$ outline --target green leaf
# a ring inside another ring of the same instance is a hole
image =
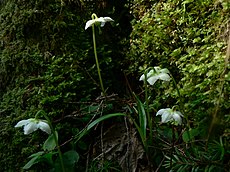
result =
[[[33,158],[22,168],[24,169],[28,169],[35,164],[41,161],[40,160],[41,157],[44,153],[44,151],[40,151],[40,152],[35,153],[29,156],[28,158]]]
[[[46,159],[44,161],[52,166],[53,164],[53,155],[56,154],[57,154],[57,152],[53,152],[52,150],[52,152],[44,154],[42,157],[44,159]]]
[[[115,113],[113,114],[109,114],[102,116],[99,118],[90,123],[86,128],[87,129],[83,129],[76,137],[77,141],[81,139],[89,130],[102,121],[103,121],[112,117],[123,116],[125,116],[125,114],[121,113]]]
[[[71,150],[69,151],[64,153],[63,156],[64,165],[68,167],[72,167],[76,164],[74,163],[77,163],[79,159],[79,155],[75,150]]]
[[[138,112],[140,125],[140,129],[144,138],[146,138],[147,122],[146,112],[145,111],[144,106],[141,101],[140,101],[136,95],[135,95],[137,102]]]
[[[35,164],[39,162],[45,161],[46,162],[51,165],[53,165],[53,164],[52,156],[57,153],[55,152],[43,154],[45,153],[44,151],[40,151],[40,152],[35,153],[29,156],[29,158],[33,158],[22,168],[24,169],[28,169]]]
[[[53,134],[51,134],[48,138],[43,145],[43,150],[45,151],[47,151],[45,150],[50,151],[54,150],[57,145],[56,146],[55,138]],[[55,130],[56,137],[58,138],[58,134]]]
[[[172,57],[176,57],[180,55],[181,53],[181,46],[180,48],[173,50],[174,51],[170,54]]]
[[[103,121],[109,118],[119,116],[125,116],[125,114],[121,113],[113,113],[115,114],[111,114],[105,115],[95,120],[91,123],[88,125],[87,130],[88,131],[89,130],[96,125],[102,121]]]
[[[76,151],[72,150],[69,151],[64,153],[63,156],[62,156],[65,169],[66,172],[72,172],[77,171],[74,168],[76,163],[77,163],[79,159],[79,155]],[[55,162],[55,172],[62,172],[62,170],[61,163],[59,158],[57,158]]]
[[[194,137],[199,135],[199,130],[197,129],[190,129],[189,131],[185,131],[182,136],[184,142],[188,142],[192,140],[193,138],[194,140]]]
[[[29,168],[40,161],[40,155],[34,157],[22,168],[25,170],[29,169]]]
[[[35,153],[29,156],[28,158],[32,158],[38,156],[40,156],[44,154],[44,151],[40,151],[40,152]]]
[[[77,145],[78,145],[79,148],[83,150],[87,150],[88,146],[87,143],[86,143],[83,141],[79,141]]]
[[[146,132],[147,128],[146,130],[147,124],[147,119],[144,106],[142,102],[138,99],[138,97],[134,94],[135,97],[137,101],[137,106],[139,118],[140,128],[141,135],[142,135],[145,140],[146,138]]]

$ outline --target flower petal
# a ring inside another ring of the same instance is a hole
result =
[[[38,124],[35,122],[32,122],[28,123],[28,124],[24,126],[24,134],[27,135],[37,130],[38,128]]]
[[[169,74],[170,73],[168,69],[166,68],[162,69],[160,69],[160,72],[163,73],[168,73]]]
[[[26,119],[28,120],[22,120],[18,122],[15,126],[16,127],[21,127],[28,124],[28,122],[29,124],[31,119]]]
[[[99,26],[103,27],[105,24],[105,22],[101,22],[101,25]]]
[[[164,81],[170,81],[170,76],[168,74],[164,73],[161,73],[158,75],[159,79],[160,79]]]
[[[182,122],[181,116],[179,114],[174,112],[172,116],[175,122],[179,124],[183,123]]]
[[[101,23],[101,27],[103,27],[104,26],[106,22],[110,22],[115,21],[109,17],[98,17],[100,18],[96,19],[96,21]]]
[[[104,18],[105,17],[100,17],[96,19],[95,18],[95,22],[106,22]]]
[[[152,76],[156,75],[156,73],[152,68],[147,74],[147,78],[148,78]]]
[[[150,85],[154,85],[155,83],[159,78],[158,76],[152,76],[147,79],[147,80]]]
[[[161,121],[162,123],[166,123],[172,120],[172,116],[169,110],[165,110],[161,117]]]
[[[176,111],[173,113],[176,113],[182,117],[183,117],[183,115],[180,111]]]
[[[109,17],[100,17],[92,20],[87,21],[85,26],[85,30],[90,27],[94,24],[97,23],[101,23],[101,25],[99,26],[103,27],[104,26],[106,22],[110,22],[115,21]]]
[[[159,78],[155,70],[154,71],[153,69],[149,71],[147,75],[148,80],[147,78],[147,80],[150,85],[154,85],[155,83]],[[154,68],[156,68],[155,66]]]
[[[156,116],[161,115],[163,114],[166,109],[160,109],[156,114]]]
[[[87,22],[85,26],[85,30],[93,25],[96,21],[94,20],[91,20],[87,21]]]
[[[112,18],[108,17],[104,17],[105,22],[113,22],[114,20]]]
[[[47,122],[43,121],[39,121],[38,126],[38,128],[47,133],[47,134],[51,134],[51,130],[50,127]]]
[[[144,73],[143,76],[142,74],[139,80],[140,81],[144,81],[145,77]]]

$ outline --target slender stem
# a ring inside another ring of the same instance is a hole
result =
[[[176,89],[177,93],[179,97],[179,101],[180,109],[184,115],[184,116],[186,120],[187,124],[186,128],[188,129],[188,137],[190,141],[191,137],[190,132],[191,127],[188,119],[188,116],[185,112],[181,96],[179,89],[175,80],[171,73],[170,74],[173,81],[173,83]],[[194,140],[193,138],[192,140]],[[193,143],[192,144],[193,146]],[[193,150],[193,147],[192,148]]]
[[[41,113],[46,119],[48,123],[49,127],[50,126],[52,134],[54,135],[54,139],[57,147],[60,160],[61,161],[62,171],[65,172],[65,169],[63,161],[62,155],[59,144],[58,143],[58,139],[55,131],[49,118],[46,114],[44,110],[40,110],[36,113],[35,118],[36,119],[37,119],[39,114]]]
[[[55,142],[57,147],[60,160],[62,169],[62,172],[65,172],[65,167],[64,166],[62,154],[60,148],[58,141],[57,134],[56,136],[56,131],[54,129],[50,120],[44,111],[43,110],[43,114],[46,119],[47,120],[49,125],[51,129],[51,131],[54,137]]]
[[[147,78],[147,72],[145,72],[144,86],[145,88],[145,97],[146,109],[148,124],[150,132],[149,133],[149,143],[147,143],[148,140],[145,141],[147,152],[147,157],[149,169],[149,172],[152,172],[151,163],[151,150],[149,150],[149,144],[152,144],[153,140],[152,122],[152,119],[149,112],[149,100],[148,93]]]
[[[95,28],[93,24],[92,26],[92,30],[93,38],[94,52],[96,63],[98,74],[100,82],[100,84],[103,96],[105,96],[105,92],[102,80],[100,69],[97,55],[96,45],[95,32]],[[93,18],[93,15],[92,16]]]
[[[170,168],[172,171],[172,161],[174,149],[175,139],[175,134],[174,127],[175,126],[171,125],[172,129],[172,142],[171,153],[170,157],[171,155],[170,160]]]
[[[57,146],[59,156],[61,164],[62,170],[64,172],[65,172],[65,169],[63,161],[62,153],[60,149],[59,142],[58,144],[58,139],[55,131],[52,126],[51,128],[52,132],[54,136],[55,142]]]
[[[170,74],[173,81],[174,86],[176,89],[177,93],[179,97],[179,101],[181,110],[184,112],[184,109],[182,108],[183,106],[182,107],[181,95],[179,89],[175,80],[172,74]]]
[[[188,116],[189,115],[185,114],[185,111],[183,107],[183,104],[180,92],[176,82],[174,78],[170,72],[171,77],[173,81],[173,83],[179,97],[179,101],[180,109],[184,115],[185,118],[187,123],[187,127],[190,129],[191,128],[189,123]]]
[[[152,136],[153,138],[152,123],[152,119],[149,112],[149,101],[148,94],[147,79],[147,71],[144,73],[145,77],[144,81],[145,93],[145,97],[146,109],[148,124],[150,132],[149,136],[150,138],[149,137],[150,141],[150,143],[151,145],[153,140]]]

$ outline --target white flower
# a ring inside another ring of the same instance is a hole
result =
[[[85,30],[90,27],[94,24],[100,23],[100,26],[103,27],[104,26],[106,22],[110,22],[114,21],[112,18],[108,17],[101,17],[87,21],[86,25],[85,26]]]
[[[175,124],[179,124],[179,126],[182,122],[182,118],[183,116],[181,112],[173,110],[174,109],[167,108],[166,109],[162,109],[157,112],[156,116],[161,115],[161,121],[162,123],[173,122]]]
[[[150,85],[154,85],[155,82],[159,79],[165,81],[169,81],[170,79],[169,73],[168,69],[164,68],[164,69],[159,68],[161,67],[154,67],[154,69],[150,70],[147,74],[147,81]],[[143,80],[144,82],[145,78],[145,74],[144,74],[140,77],[140,81]]]
[[[30,118],[31,119],[23,120],[19,121],[15,126],[16,127],[20,127],[24,126],[24,134],[27,135],[37,130],[38,129],[40,129],[45,132],[49,134],[51,133],[51,130],[49,124],[46,122],[48,121],[36,119]]]

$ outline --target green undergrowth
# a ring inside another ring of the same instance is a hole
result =
[[[142,83],[138,81],[144,70],[149,67],[158,66],[169,69],[177,84],[180,95],[174,88],[173,82],[163,85],[157,81],[154,87],[148,86],[149,91],[148,104],[150,117],[153,121],[153,138],[148,138],[149,127],[145,125],[141,125],[146,137],[142,140],[146,147],[153,146],[149,152],[152,159],[148,159],[154,170],[164,171],[170,169],[174,171],[225,171],[229,166],[229,127],[230,118],[229,85],[230,77],[228,60],[226,60],[226,52],[229,33],[230,3],[226,0],[172,0],[160,1],[152,0],[146,1],[142,0],[126,1],[95,1],[91,2],[79,0],[42,0],[32,1],[10,0],[0,2],[0,125],[0,161],[1,171],[21,171],[23,166],[27,163],[30,155],[40,150],[48,135],[40,131],[28,136],[23,135],[22,129],[14,129],[15,124],[22,119],[33,118],[39,110],[44,110],[58,132],[62,151],[75,150],[81,155],[75,169],[81,171],[117,171],[122,170],[118,163],[104,160],[102,165],[96,160],[91,160],[89,155],[96,138],[102,134],[98,125],[77,143],[76,139],[79,134],[90,122],[104,115],[124,111],[130,116],[135,115],[133,121],[138,120],[137,111],[129,107],[136,106],[133,91],[140,98],[139,103],[143,106],[142,113],[147,107],[142,89]],[[106,99],[102,97],[95,63],[91,30],[84,30],[85,24],[93,12],[100,16],[108,16],[113,18],[115,22],[104,26],[101,30],[96,32],[97,48],[103,83],[108,97]],[[159,119],[155,117],[156,111],[164,107],[170,107],[175,104],[182,104],[190,126],[190,130],[183,125],[175,129],[164,125],[159,124]],[[32,170],[37,171],[48,166],[45,162],[34,166]],[[114,125],[124,118],[115,120],[108,119],[108,124]],[[176,139],[174,147],[170,144]],[[152,143],[146,142],[153,139]]]
[[[113,103],[104,103],[103,100],[96,100],[101,95],[93,54],[92,42],[90,33],[84,30],[85,23],[90,17],[92,9],[89,4],[79,1],[67,1],[43,0],[26,2],[15,0],[9,1],[1,1],[0,24],[0,60],[0,119],[1,123],[0,128],[1,132],[0,137],[2,141],[0,145],[0,162],[2,171],[19,171],[28,161],[28,157],[33,153],[39,151],[47,136],[40,131],[32,136],[24,136],[22,132],[14,128],[15,124],[22,119],[33,118],[36,113],[41,109],[45,111],[51,119],[56,129],[59,130],[61,144],[68,142],[61,148],[64,152],[70,149],[80,149],[83,153],[85,150],[84,146],[76,146],[71,141],[72,137],[85,127],[92,117],[97,118],[106,113],[110,113],[113,108]],[[108,81],[105,84],[106,88],[113,87],[114,79],[119,76],[119,71],[110,81],[108,78],[110,73],[117,69],[112,64],[112,58],[117,47],[109,47],[113,36],[118,41],[123,39],[124,35],[119,37],[119,25],[105,27],[104,35],[97,35],[101,37],[98,41],[98,51],[103,72],[102,76]],[[111,15],[115,15],[119,18],[118,13],[111,11],[116,4],[110,4],[110,8],[107,8]],[[113,26],[115,30],[114,35],[110,36],[107,33]],[[110,89],[107,94],[114,93]],[[121,10],[118,5],[117,10]],[[122,90],[116,86],[117,90]],[[34,169],[39,169],[36,165]]]
[[[227,43],[229,34],[228,30],[229,18],[229,3],[226,1],[221,1],[202,0],[194,2],[192,1],[178,1],[170,0],[165,2],[157,2],[151,1],[149,8],[143,8],[147,6],[144,1],[138,6],[134,7],[134,13],[137,17],[133,21],[133,31],[131,34],[131,47],[130,51],[127,55],[127,62],[130,62],[128,73],[134,72],[146,67],[159,65],[168,68],[172,73],[178,83],[180,92],[183,99],[183,103],[187,113],[189,114],[190,120],[194,121],[193,125],[205,125],[211,118],[219,100],[220,111],[218,113],[218,117],[224,122],[224,119],[229,116],[229,93],[229,73],[227,70],[222,77],[226,65],[228,67],[229,65],[225,63]],[[166,104],[174,101],[179,97],[171,86],[168,90],[164,91],[164,96],[159,98],[164,100]],[[225,79],[223,89],[220,94],[221,82]],[[227,125],[224,123],[220,123],[222,127]]]
[[[137,71],[141,71],[150,66],[156,66],[167,67],[175,78],[180,92],[180,96],[175,90],[172,83],[168,86],[158,85],[158,88],[151,88],[153,92],[150,98],[150,102],[153,110],[163,107],[178,103],[182,104],[184,111],[189,120],[190,125],[193,131],[189,131],[193,139],[185,138],[191,141],[197,139],[213,141],[213,139],[218,142],[220,137],[224,139],[222,148],[229,149],[229,114],[229,107],[230,103],[229,98],[229,67],[228,56],[226,55],[229,36],[229,15],[230,5],[228,1],[223,1],[201,0],[196,1],[172,0],[157,2],[153,0],[148,2],[144,1],[134,1],[140,4],[133,7],[133,11],[135,18],[132,22],[133,30],[131,34],[131,47],[127,55],[126,61],[129,65],[127,72],[131,77]],[[221,168],[211,165],[210,154],[205,157],[207,161],[205,165],[190,168],[188,164],[190,163],[186,156],[181,158],[186,162],[180,161],[180,150],[174,155],[179,157],[178,159],[172,162],[171,158],[165,167],[179,171],[201,170],[202,169],[207,171],[216,169],[224,171],[227,167]],[[200,149],[206,145],[201,141],[202,145],[193,143],[192,148],[195,144],[199,150],[193,150],[187,152],[196,152],[194,156],[204,151]],[[218,157],[221,163],[227,163],[227,156]],[[186,165],[177,164],[179,162]],[[156,144],[160,147],[162,145]],[[159,161],[155,164],[158,165]]]

